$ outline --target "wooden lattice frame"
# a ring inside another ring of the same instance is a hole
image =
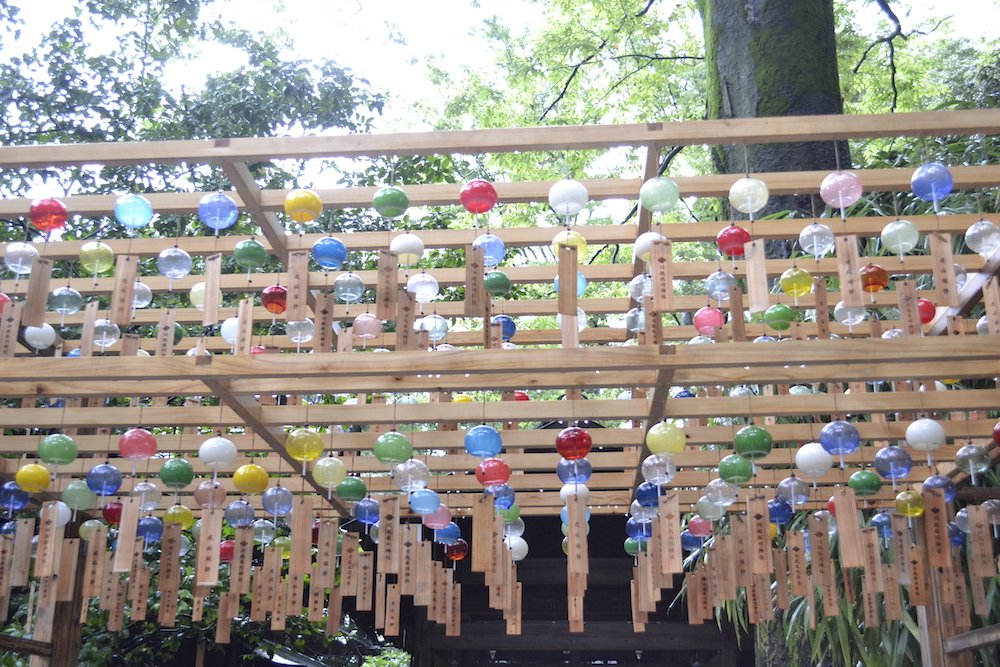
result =
[[[954,451],[969,439],[988,443],[994,420],[986,418],[999,402],[996,389],[933,392],[936,378],[985,379],[1000,377],[1000,354],[993,337],[923,336],[883,342],[867,324],[851,332],[833,322],[830,331],[856,340],[787,342],[775,347],[728,341],[709,347],[660,347],[695,335],[692,327],[663,327],[659,341],[651,333],[638,348],[596,346],[626,340],[622,329],[585,329],[579,336],[580,349],[558,349],[565,331],[520,331],[516,342],[545,349],[484,350],[481,331],[449,336],[456,352],[399,351],[382,355],[336,352],[299,355],[121,358],[113,347],[109,355],[81,360],[31,358],[25,347],[0,364],[0,397],[68,398],[66,409],[24,407],[0,413],[3,429],[73,427],[84,458],[61,472],[81,475],[114,444],[106,430],[141,424],[182,427],[187,432],[160,436],[160,451],[190,453],[202,442],[195,427],[248,426],[248,434],[231,436],[243,450],[273,448],[283,457],[283,426],[301,424],[371,424],[370,432],[334,434],[331,445],[376,493],[395,489],[382,464],[368,455],[379,428],[432,423],[436,429],[412,434],[416,449],[442,452],[425,459],[436,474],[431,487],[448,493],[448,503],[457,513],[468,512],[481,489],[470,472],[477,461],[462,452],[462,427],[479,421],[622,420],[631,428],[595,430],[594,472],[590,505],[595,512],[623,513],[632,498],[646,425],[663,417],[688,418],[689,450],[677,456],[681,509],[695,501],[723,452],[702,448],[708,444],[730,445],[733,427],[705,425],[707,417],[751,415],[768,424],[777,418],[850,414],[866,416],[859,428],[867,446],[847,459],[850,466],[871,461],[875,445],[900,439],[909,416],[931,412],[944,418],[951,444],[937,454],[934,469],[917,460],[908,484],[940,471],[959,477],[952,464]],[[287,235],[278,216],[286,192],[259,190],[245,164],[268,159],[592,149],[625,146],[647,148],[646,172],[634,178],[586,181],[592,199],[635,197],[642,181],[654,173],[661,147],[682,144],[751,143],[876,137],[996,133],[1000,111],[981,110],[939,113],[814,117],[569,128],[565,127],[390,135],[218,140],[75,146],[0,147],[0,168],[172,162],[222,164],[233,185],[232,197],[260,225],[270,251],[286,262],[290,252],[309,248],[319,235]],[[511,480],[525,514],[554,513],[561,508],[552,430],[506,430],[506,460],[517,473]],[[941,309],[924,334],[975,334],[975,323],[962,321],[986,292],[993,295],[1000,257],[956,256],[970,277],[954,306]],[[769,426],[779,446],[764,460],[752,485],[770,487],[788,474],[796,445],[817,438],[816,423],[782,423]],[[371,396],[391,392],[433,392],[439,400],[420,405],[303,406],[294,397],[333,391]],[[446,394],[464,390],[567,389],[570,401],[450,403]],[[154,405],[124,408],[88,407],[106,396],[196,396],[219,395],[224,407]],[[666,400],[669,387],[745,384],[762,385],[762,395],[749,399],[707,395],[694,400]],[[636,224],[580,228],[591,244],[630,243],[650,226],[645,210]],[[816,192],[824,173],[794,172],[759,175],[775,194]],[[1000,166],[953,167],[957,189],[989,188],[1000,181]],[[724,196],[736,175],[676,178],[684,195]],[[459,185],[404,185],[414,205],[456,204]],[[858,171],[868,191],[907,189],[911,169]],[[502,203],[544,201],[550,182],[498,183]],[[369,206],[373,188],[318,190],[326,208]],[[148,194],[159,213],[193,213],[203,193]],[[920,231],[962,234],[976,216],[912,217]],[[673,241],[710,241],[727,221],[672,225],[668,231]],[[427,247],[467,248],[476,234],[475,229],[421,232]],[[229,252],[239,238],[205,236],[179,241],[193,256]],[[110,215],[114,196],[72,196],[64,200],[75,215]],[[152,256],[174,239],[107,240],[119,255]],[[497,229],[508,246],[549,245],[552,229]],[[795,238],[806,220],[757,222],[755,238]],[[637,270],[633,265],[582,266],[590,281],[628,281]],[[503,310],[510,315],[555,314],[559,304],[554,300],[506,301]],[[837,232],[876,236],[887,220],[871,216],[832,225]],[[551,282],[556,267],[505,267],[514,283]],[[287,487],[314,493],[310,479],[299,480],[286,459],[270,456],[259,461],[273,473],[291,473]],[[38,435],[0,436],[0,451],[33,457]],[[598,387],[633,390],[631,400],[597,401],[574,398],[580,390]],[[386,248],[386,233],[355,233],[342,237],[351,250]],[[631,305],[623,299],[582,299],[580,305],[587,313],[623,313]],[[890,260],[894,270],[929,275],[935,258],[929,255]],[[674,262],[675,279],[701,279],[717,267],[709,262]],[[76,256],[79,242],[53,242],[40,247],[44,258],[58,260]],[[83,294],[108,294],[114,289],[114,278],[72,280]],[[805,397],[787,395],[787,386],[798,383],[829,383],[832,392]],[[25,216],[29,201],[10,199],[0,202],[0,216]],[[433,269],[442,285],[465,283],[465,269]],[[222,275],[222,291],[248,291],[246,274]],[[212,338],[182,340],[179,351],[198,344],[223,354],[229,345]],[[836,275],[836,258],[807,263],[814,276]],[[311,272],[307,285],[318,298],[333,277]],[[898,391],[873,395],[865,380],[892,380]],[[790,333],[801,340],[823,333],[818,324],[800,324]],[[464,315],[464,303],[444,301],[436,310],[445,317]],[[164,313],[148,309],[136,313],[135,324],[158,324]],[[874,306],[907,306],[891,291],[875,295]],[[172,314],[180,322],[203,322],[201,311],[180,308]],[[705,298],[676,296],[676,311],[695,310]],[[837,468],[819,483],[825,488],[844,483],[847,474]],[[791,264],[791,260],[767,260],[767,275],[775,277]],[[164,277],[142,278],[157,294],[168,289]],[[0,473],[10,477],[23,461],[5,458]],[[894,495],[886,488],[868,502],[886,504]],[[174,281],[174,289],[187,290],[200,276]],[[279,276],[256,274],[252,285],[258,288]],[[273,394],[292,397],[285,405],[266,405]],[[20,298],[30,286],[24,281],[9,293]],[[376,272],[360,272],[367,285],[376,284]],[[261,322],[272,317],[257,306],[253,316]],[[83,324],[84,313],[67,318],[67,325]],[[829,495],[824,488],[813,496],[817,506]],[[813,295],[799,299],[799,306],[814,306]],[[295,346],[279,338],[273,344],[286,350]],[[222,308],[218,319],[235,315],[235,309]],[[345,315],[343,305],[335,305],[334,318]],[[395,337],[387,334],[383,344],[394,348]],[[156,459],[141,473],[156,473]],[[334,497],[333,511],[345,511]]]

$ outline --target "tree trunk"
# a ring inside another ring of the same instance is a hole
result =
[[[843,105],[837,66],[833,0],[698,0],[704,28],[708,79],[708,118],[728,118],[843,113]],[[713,155],[717,170],[721,173],[816,170],[834,169],[836,164],[834,142],[762,144],[744,146],[716,146]],[[789,209],[801,215],[811,215],[810,196],[771,197],[768,207],[757,216]],[[850,166],[846,144],[840,144],[840,161],[845,168]]]

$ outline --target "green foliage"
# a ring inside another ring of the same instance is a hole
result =
[[[382,96],[369,90],[367,82],[329,60],[311,62],[289,56],[290,42],[279,34],[253,34],[223,23],[203,21],[200,11],[212,1],[128,0],[95,0],[76,7],[71,16],[58,17],[40,41],[28,44],[15,29],[0,65],[0,140],[4,145],[207,138],[315,133],[339,129],[353,132],[366,131],[383,104]],[[161,164],[64,169],[6,170],[0,175],[0,192],[17,197],[44,183],[55,192],[90,193],[210,190],[228,185],[220,169]],[[195,51],[210,45],[232,48],[244,55],[245,65],[211,74],[203,81],[192,80],[176,91],[166,83],[168,72],[180,69]],[[280,165],[251,165],[252,174],[264,187],[298,186],[303,164],[293,161]],[[195,220],[166,215],[138,234],[172,236],[179,233],[203,233]],[[88,238],[116,227],[114,221],[77,219],[63,238]],[[98,34],[114,43],[113,48],[95,46],[93,37]],[[21,238],[14,227],[5,230],[6,238]],[[4,9],[16,16],[16,7],[4,2]],[[252,232],[243,221],[243,234]]]
[[[214,643],[216,625],[218,621],[218,587],[207,597],[201,621],[192,621],[195,555],[192,551],[181,558],[181,589],[178,595],[176,624],[171,628],[159,627],[155,621],[160,603],[157,583],[159,568],[158,558],[149,553],[145,560],[153,572],[146,618],[129,621],[121,632],[107,631],[108,612],[100,609],[96,600],[92,600],[87,618],[81,630],[82,641],[78,664],[82,667],[107,667],[111,665],[171,665],[201,645],[209,656],[226,652],[228,648]],[[251,621],[244,617],[234,619],[231,629],[233,647],[242,652],[245,660],[251,659],[253,650],[269,654],[288,648],[332,667],[359,667],[364,664],[379,667],[409,667],[409,654],[391,645],[347,615],[338,633],[331,635],[326,634],[325,622],[309,622],[303,614],[286,617],[286,629],[282,632],[271,631],[268,624]],[[11,598],[12,620],[1,632],[15,636],[24,636],[28,607],[28,591],[20,590]],[[27,665],[27,658],[0,651],[0,667]],[[220,571],[220,588],[228,588],[228,567]],[[248,609],[250,596],[244,596],[243,607]]]

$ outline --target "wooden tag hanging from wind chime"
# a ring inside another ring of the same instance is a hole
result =
[[[673,280],[672,243],[668,240],[662,240],[656,239],[651,245],[649,265],[652,287],[649,308],[656,313],[671,313],[675,308]]]
[[[953,250],[953,242],[951,234],[940,232],[929,232],[928,237],[936,295],[935,299],[938,306],[959,307],[959,291],[956,280]]]
[[[840,294],[841,300],[846,307],[852,308],[865,306],[860,274],[860,262],[857,237],[853,235],[836,236],[836,250],[837,264],[840,283]]]
[[[285,313],[286,321],[300,321],[306,319],[308,313],[309,283],[309,251],[302,250],[288,252],[287,268],[288,272],[287,304]]]
[[[233,557],[230,566],[230,590],[240,594],[246,594],[250,592],[251,574],[254,540],[252,527],[244,526],[236,529]]]
[[[589,561],[587,539],[587,527],[584,503],[581,496],[574,494],[567,499],[569,525],[567,534],[569,545],[567,562],[568,578],[568,619],[570,632],[584,632],[583,606],[589,571]]]
[[[202,324],[207,327],[219,322],[219,306],[221,299],[221,267],[222,255],[217,253],[205,257],[204,282],[204,300]]]
[[[578,263],[577,247],[569,245],[558,245],[558,267],[559,287],[557,297],[557,311],[560,317],[560,323],[561,343],[563,348],[572,348],[579,347],[578,310],[578,302],[576,288],[577,283]]]
[[[13,302],[6,305],[0,318],[0,358],[5,359],[14,357],[18,347],[18,334],[24,305],[23,302]]]
[[[398,574],[400,570],[400,559],[401,555],[400,534],[401,527],[399,522],[400,502],[400,497],[394,494],[380,499],[379,522],[379,547],[377,551],[376,571],[387,574]]]
[[[222,508],[206,508],[202,510],[200,539],[198,540],[196,556],[196,586],[203,587],[209,587],[217,585],[219,581],[219,565],[220,559],[219,546],[221,538],[222,522],[224,512]]]
[[[809,519],[810,541],[811,546],[813,586],[820,588],[823,593],[823,607],[825,616],[835,616],[839,614],[839,605],[834,566],[831,555],[828,520],[824,517],[819,517],[812,515]]]
[[[747,308],[750,313],[764,312],[770,307],[770,299],[767,275],[765,246],[763,238],[744,243],[747,292]]]
[[[842,569],[847,568],[864,567],[864,561],[861,537],[861,529],[859,525],[856,496],[853,488],[842,486],[836,488],[832,495],[836,511],[840,565]]]
[[[683,572],[683,555],[680,542],[680,523],[679,500],[676,493],[667,493],[659,497],[659,512],[657,516],[653,539],[658,540],[659,568],[660,574],[665,576]]]
[[[118,527],[118,534],[113,567],[113,573],[125,573],[131,570],[137,533],[137,527],[140,510],[138,497],[128,497],[121,500],[122,507]]]
[[[52,269],[52,260],[44,258],[35,258],[29,276],[27,290],[20,319],[20,323],[25,326],[39,327],[43,325],[48,303]]]
[[[138,257],[131,255],[119,255],[117,257],[108,319],[117,324],[123,326],[130,324],[133,318],[134,308],[134,290],[137,279]]]
[[[315,506],[314,502],[316,497],[299,494],[294,501],[294,507],[291,520],[291,537],[292,545],[310,545],[312,541],[312,529]],[[293,548],[288,564],[288,574],[293,577],[308,574],[311,568],[312,560],[311,549],[303,548]]]
[[[359,538],[358,533],[348,532],[343,536],[341,554],[341,582],[339,587],[343,597],[356,597],[358,589],[358,554]]]

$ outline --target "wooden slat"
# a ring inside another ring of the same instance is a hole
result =
[[[957,134],[991,133],[999,123],[994,109],[860,115],[792,116],[620,125],[578,125],[384,134],[211,140],[177,140],[148,143],[76,144],[45,146],[9,146],[0,151],[0,166],[21,168],[99,163],[122,164],[235,161],[250,162],[282,158],[349,157],[443,153],[472,154],[491,152],[551,151],[606,148],[617,146],[680,145],[730,143],[775,143],[897,136],[938,136],[946,129]],[[819,175],[810,191],[816,191],[823,175]],[[22,214],[28,207],[23,203],[16,211]],[[860,170],[861,181],[870,186]],[[80,212],[75,206],[69,205],[70,210]]]

